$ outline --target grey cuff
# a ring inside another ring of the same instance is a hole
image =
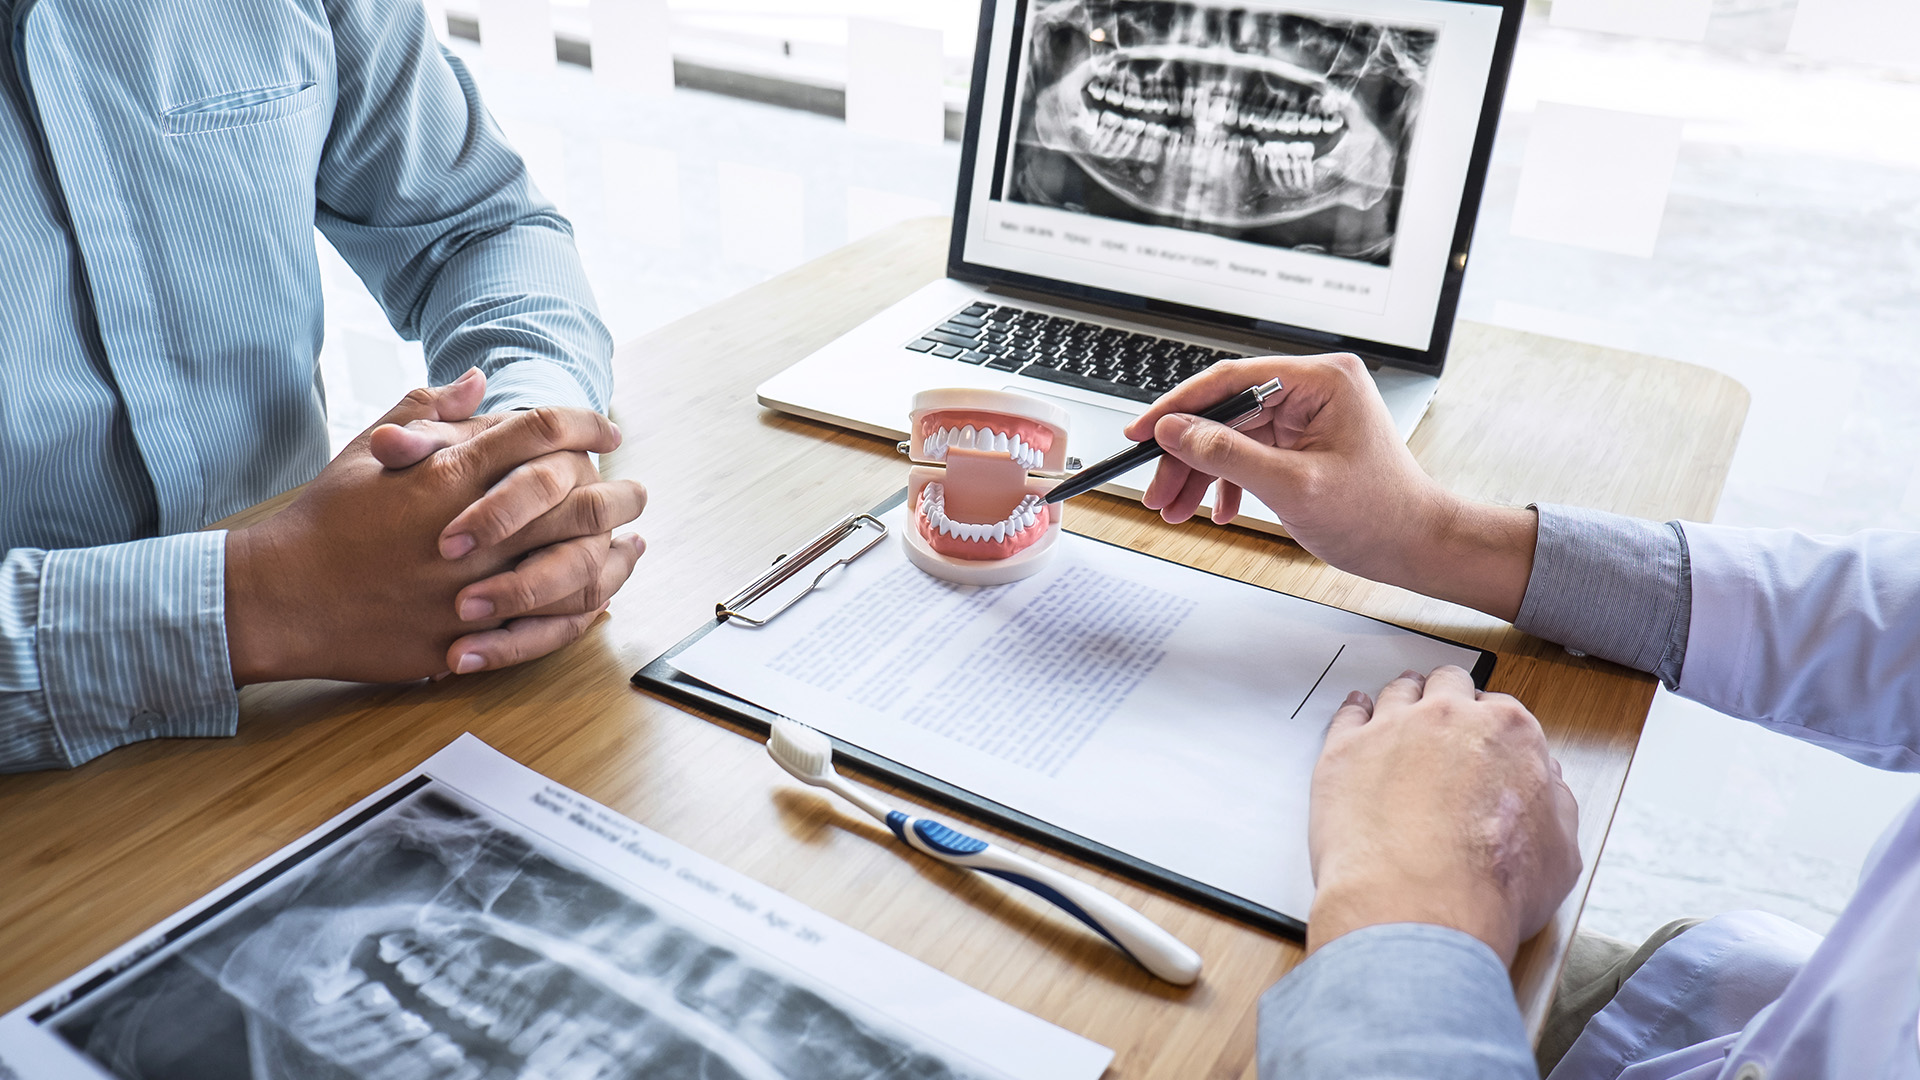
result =
[[[1506,969],[1489,946],[1460,931],[1434,925],[1408,923],[1373,926],[1350,932],[1326,944],[1263,995],[1258,1012],[1258,1075],[1263,1080],[1538,1080],[1534,1060]]]
[[[1564,645],[1571,653],[1592,655],[1658,676],[1670,689],[1677,686],[1684,661],[1691,610],[1691,588],[1686,537],[1677,522],[1659,523],[1593,510],[1555,505],[1536,505],[1539,527],[1531,575],[1515,625],[1525,632]]]

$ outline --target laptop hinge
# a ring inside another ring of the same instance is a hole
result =
[[[1160,329],[1172,334],[1210,339],[1243,347],[1252,352],[1292,355],[1308,355],[1337,350],[1325,343],[1302,340],[1282,335],[1260,335],[1240,329],[1223,327],[1155,312],[1146,312],[997,283],[988,283],[978,286],[991,294],[1078,311],[1093,317],[1127,322]],[[1363,359],[1371,369],[1381,367],[1381,360],[1362,351],[1347,349]]]

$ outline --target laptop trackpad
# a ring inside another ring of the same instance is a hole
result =
[[[1121,431],[1138,416],[1139,412],[1125,412],[1033,390],[1030,386],[1007,385],[1005,390],[1047,400],[1067,410],[1071,418],[1068,441],[1069,453],[1085,466],[1090,466],[1134,445]],[[1143,490],[1152,477],[1155,465],[1150,461],[1114,481],[1123,486]]]

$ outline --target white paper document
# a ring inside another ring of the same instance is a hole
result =
[[[669,661],[678,669],[729,694],[821,729],[849,743],[1174,872],[1304,921],[1313,894],[1305,845],[1308,784],[1327,723],[1350,690],[1373,692],[1408,668],[1424,672],[1447,663],[1473,669],[1480,652],[1343,611],[1064,532],[1051,565],[1028,580],[996,587],[962,587],[931,577],[906,562],[899,533],[909,527],[903,507],[882,515],[893,535],[761,629],[725,622]]]
[[[219,1080],[525,1080],[643,1076],[653,1080],[963,1080],[1096,1080],[1112,1052],[989,997],[539,776],[467,734],[393,784],[54,989],[0,1019],[0,1077],[17,1080],[75,1077]]]

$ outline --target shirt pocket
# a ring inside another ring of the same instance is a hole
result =
[[[323,100],[323,88],[313,81],[252,89],[222,94],[169,109],[160,116],[163,133],[168,136],[188,135],[258,125],[302,114],[321,105]]]

